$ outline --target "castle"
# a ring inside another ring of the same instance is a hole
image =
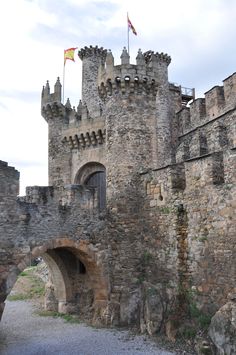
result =
[[[89,46],[79,50],[78,54],[83,63],[82,84],[82,98],[77,108],[71,106],[69,99],[64,106],[61,101],[61,85],[58,79],[51,94],[49,83],[43,87],[41,105],[42,115],[48,124],[49,140],[49,187],[34,186],[26,188],[26,196],[18,198],[19,173],[4,162],[0,162],[0,229],[1,233],[0,290],[0,316],[3,311],[5,300],[15,282],[17,275],[37,256],[43,257],[50,271],[51,279],[46,288],[45,308],[56,311],[78,313],[96,324],[135,326],[151,334],[164,330],[170,333],[178,320],[185,316],[189,293],[199,311],[211,317],[228,301],[227,297],[235,291],[236,281],[236,240],[235,235],[236,217],[235,213],[236,201],[236,73],[224,80],[222,86],[215,86],[205,94],[205,98],[195,99],[194,91],[168,82],[168,69],[171,59],[168,55],[151,51],[144,53],[139,50],[135,65],[130,63],[129,55],[125,47],[122,53],[120,65],[114,65],[113,53],[102,48]]]

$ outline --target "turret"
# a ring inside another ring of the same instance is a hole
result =
[[[48,124],[48,132],[49,146],[48,153],[49,175],[49,184],[55,186],[62,186],[70,182],[69,169],[69,161],[70,153],[63,147],[62,143],[63,133],[64,129],[68,126],[69,117],[72,111],[69,99],[67,101],[65,105],[62,104],[61,99],[61,88],[62,88],[59,77],[58,77],[56,82],[54,86],[54,92],[50,94],[50,88],[48,80],[42,91],[41,107],[41,111],[42,115]]]
[[[109,52],[108,67],[103,72],[100,78],[99,93],[104,105],[104,110],[106,133],[107,191],[107,197],[108,207],[112,210],[118,210],[122,214],[138,208],[140,195],[136,187],[140,172],[144,171],[153,165],[155,141],[155,106],[157,85],[155,73],[146,66],[142,53],[139,50],[139,56],[137,60],[139,65],[134,65],[129,63],[129,56],[127,50],[124,48],[121,55],[121,65],[114,66],[111,52]]]
[[[56,103],[61,103],[61,91],[62,85],[61,85],[59,77],[58,77],[56,82],[54,86],[54,93],[50,93],[50,90],[49,81],[47,81],[45,86],[43,86],[41,100],[41,108],[45,107],[47,104]]]
[[[149,51],[144,54],[145,60],[149,68],[154,72],[157,79],[156,111],[156,160],[155,164],[158,168],[169,164],[171,160],[171,138],[170,115],[170,97],[168,77],[168,66],[171,62],[171,58],[166,54],[160,53],[156,53]]]
[[[99,97],[97,88],[98,86],[98,77],[99,67],[104,65],[107,52],[108,51],[102,48],[94,47],[90,46],[80,50],[78,54],[83,63],[82,68],[82,102],[86,103],[88,110],[91,114],[91,118],[95,118],[100,116],[100,106],[102,103]]]

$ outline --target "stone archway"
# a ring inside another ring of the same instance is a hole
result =
[[[26,255],[19,264],[12,269],[6,280],[6,290],[5,298],[2,303],[2,314],[4,306],[4,302],[7,296],[10,292],[16,281],[18,274],[30,265],[31,260],[37,257],[42,256],[46,263],[51,273],[51,281],[55,298],[53,306],[50,302],[48,309],[55,310],[62,313],[77,313],[82,314],[86,318],[95,322],[102,320],[103,316],[108,304],[108,281],[104,269],[102,252],[98,252],[92,244],[84,240],[76,242],[67,238],[55,239],[41,246],[34,247],[31,252]]]

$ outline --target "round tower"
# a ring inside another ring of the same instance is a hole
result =
[[[54,86],[54,92],[51,93],[49,84],[48,80],[42,91],[41,106],[41,113],[43,117],[44,117],[48,124],[48,169],[49,185],[56,186],[63,186],[70,183],[70,169],[71,171],[70,162],[70,158],[71,152],[62,144],[63,132],[68,126],[68,112],[71,111],[69,101],[64,106],[61,102],[61,84],[59,78],[58,78]]]
[[[170,115],[170,95],[168,77],[168,66],[171,62],[171,58],[167,54],[161,53],[155,53],[151,51],[147,51],[144,55],[147,65],[155,74],[157,82],[156,107],[156,158],[155,167],[162,167],[170,164],[171,160],[171,138]]]
[[[140,196],[138,188],[140,172],[144,171],[153,166],[153,162],[155,151],[155,125],[156,119],[155,112],[157,84],[154,71],[148,70],[143,54],[139,52],[136,65],[129,64],[129,57],[125,48],[124,48],[121,58],[121,65],[110,67],[114,64],[110,61],[111,54],[109,54],[109,63],[106,63],[108,68],[99,87],[99,92],[104,104],[104,112],[106,123],[106,134],[107,188],[107,199],[108,207],[125,214],[138,209]]]
[[[90,46],[91,47],[85,47],[78,52],[78,57],[83,61],[82,68],[82,98],[83,104],[86,104],[91,119],[101,115],[101,107],[102,103],[98,94],[98,82],[99,68],[103,67],[106,56],[107,50],[102,48],[98,48],[98,46],[94,47]]]

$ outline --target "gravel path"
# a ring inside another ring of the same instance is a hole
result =
[[[136,336],[132,335],[127,331],[100,329],[93,328],[82,324],[74,324],[66,323],[63,319],[48,317],[41,317],[34,314],[33,306],[30,302],[22,301],[12,302],[7,302],[0,327],[0,354],[3,355],[63,355],[67,354],[72,355],[135,355],[174,355],[176,353],[158,349],[156,344],[142,336]]]

